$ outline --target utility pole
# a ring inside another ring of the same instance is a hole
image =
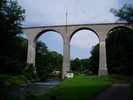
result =
[[[66,17],[65,15],[66,19],[66,24],[65,22],[66,26],[66,33],[67,35],[67,30],[68,18],[68,12],[66,8]]]

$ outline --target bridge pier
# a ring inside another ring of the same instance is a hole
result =
[[[33,40],[28,40],[28,45],[27,58],[27,64],[26,71],[27,69],[28,71],[29,67],[33,67],[33,74],[36,74],[35,62],[36,50],[36,46],[35,42],[31,41]]]
[[[106,49],[106,44],[105,39],[104,41],[100,41],[99,48],[99,63],[98,76],[103,76],[108,75],[107,62]]]
[[[69,39],[65,38],[67,39],[64,39],[64,50],[63,48],[64,52],[62,53],[64,53],[63,57],[63,61],[62,74],[62,79],[64,79],[66,74],[66,73],[70,71],[70,46]]]

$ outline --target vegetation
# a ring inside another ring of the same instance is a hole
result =
[[[120,27],[115,29],[114,29],[108,34],[107,43],[107,49],[108,65],[110,66],[108,66],[110,70],[110,72],[113,72],[119,74],[133,75],[132,72],[133,71],[132,62],[131,60],[133,60],[132,58],[132,54],[133,46],[132,48],[133,38],[133,34],[132,36],[133,30],[126,28]],[[133,6],[131,5],[129,5],[125,4],[122,8],[118,10],[114,9],[110,10],[114,13],[115,16],[119,17],[119,20],[124,20],[130,23],[133,23]]]
[[[92,49],[91,54],[92,55],[89,59],[89,63],[90,69],[93,73],[94,74],[98,75],[96,74],[98,74],[99,60],[99,44],[98,44]]]
[[[73,72],[86,73],[87,73],[89,69],[88,70],[89,65],[89,61],[88,63],[89,59],[81,59],[77,58],[73,60],[71,60],[71,69]]]
[[[71,68],[73,72],[75,72],[87,74],[97,74],[98,73],[99,59],[99,44],[98,44],[92,49],[91,53],[91,57],[87,59],[81,59],[77,58],[71,61]]]
[[[17,1],[13,0],[1,0],[0,3],[0,26],[1,24],[0,29],[1,34],[0,39],[1,46],[0,53],[0,61],[1,63],[0,70],[1,68],[0,72],[1,74],[12,75],[17,75],[22,73],[22,69],[25,67],[26,63],[26,47],[27,41],[24,40],[24,38],[18,36],[20,33],[21,35],[21,23],[24,19],[24,10],[18,5]]]
[[[48,51],[47,46],[43,43],[39,41],[38,43],[37,41],[37,47],[36,52],[37,50],[36,54],[37,52],[36,57],[36,65],[38,76],[39,77],[41,81],[43,81],[49,78],[52,72],[55,71],[61,71],[62,65],[62,57],[63,59],[62,55],[56,52],[50,51]],[[61,74],[60,76],[59,74],[57,78],[60,78]]]
[[[132,48],[133,42],[133,31],[129,29],[125,28],[118,28],[113,30],[108,34],[107,43],[106,41],[107,45],[107,54],[108,62],[108,66],[110,73],[121,74],[129,75],[133,75],[132,72],[133,71],[132,62],[133,58],[132,60],[133,53],[132,55],[133,46]]]
[[[122,8],[118,10],[114,9],[111,9],[111,12],[113,12],[115,16],[119,17],[119,20],[124,20],[130,23],[133,23],[133,7],[131,3],[131,5],[127,4],[129,5],[125,4]]]
[[[19,36],[21,33],[21,23],[24,19],[24,11],[19,5],[16,0],[0,0],[0,33],[1,31],[0,42],[1,45],[0,50],[0,64],[1,62],[0,69],[0,100],[7,100],[8,96],[7,97],[7,92],[13,87],[27,82],[27,78],[23,75],[22,76],[24,67],[25,69],[26,63],[26,55],[27,41],[23,38]]]
[[[27,53],[26,55],[27,47],[27,40],[19,35],[22,34],[21,31],[21,23],[24,19],[24,11],[18,4],[16,0],[0,0],[0,26],[1,24],[0,30],[1,34],[0,39],[1,46],[0,53],[0,60],[1,64],[0,69],[0,100],[7,100],[8,97],[7,94],[8,91],[15,86],[26,83],[34,79],[35,78],[33,75],[32,71],[32,67],[25,71]],[[132,44],[133,46],[133,30],[129,30],[128,28],[119,27],[112,30],[108,33],[106,45],[107,45],[107,60],[109,71],[110,73],[124,75],[133,75],[132,71],[133,71],[132,63],[133,52],[132,54],[133,49]],[[64,80],[60,86],[56,89],[49,92],[43,95],[38,97],[39,96],[31,96],[33,100],[40,100],[44,99],[44,98],[48,100],[56,98],[59,100],[65,100],[72,99],[76,100],[85,99],[85,100],[90,99],[98,93],[102,91],[104,89],[111,85],[111,81],[110,77],[101,77],[91,76],[79,75],[81,76],[77,76],[73,79]],[[56,52],[54,52],[48,51],[47,46],[43,43],[39,41],[37,43],[37,52],[36,62],[37,74],[41,81],[43,81],[50,77],[51,73],[56,70],[61,72],[62,64],[62,55]],[[80,73],[85,73],[91,71],[95,74],[97,74],[98,70],[99,62],[99,44],[97,44],[92,50],[90,59],[76,59],[71,61],[72,69],[72,71]],[[120,17],[120,20],[125,20],[131,23],[133,22],[133,7],[125,5],[123,8],[118,11],[116,10],[112,10],[116,16]],[[132,80],[129,82],[133,84]],[[28,96],[26,97],[31,99],[29,95],[29,98]]]

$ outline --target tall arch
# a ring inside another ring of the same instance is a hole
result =
[[[85,27],[82,27],[77,29],[71,34],[70,38],[70,42],[71,46],[70,47],[70,51],[71,59],[73,59],[72,62],[77,61],[79,58],[81,61],[81,62],[88,61],[89,63],[89,57],[91,57],[91,53],[90,53],[94,46],[98,43],[99,43],[99,38],[97,33],[93,30],[89,28]],[[78,69],[77,70],[79,69],[80,71],[80,68],[81,67],[82,67],[81,70],[84,70],[88,68],[89,70],[89,66],[87,62],[86,63],[87,67],[85,66],[81,66],[80,65],[76,67],[79,67],[79,68],[74,68],[72,67],[74,67],[73,63],[71,63],[71,67],[74,69],[72,70],[76,69],[74,70]],[[76,40],[78,43],[75,42],[74,44],[74,41],[77,37],[77,40]],[[80,54],[79,57],[75,56],[76,55],[79,54]],[[99,66],[99,62],[98,60],[97,67]],[[76,51],[79,53],[75,54],[74,53],[75,51],[76,53]],[[72,57],[72,56],[73,53],[75,55],[73,55],[75,57]],[[74,52],[72,50],[74,49]]]
[[[122,30],[122,28],[125,29],[132,30],[133,32],[133,29],[127,26],[114,26],[116,27],[112,27],[112,28],[108,30],[107,34],[108,36],[108,32],[109,33],[114,30],[117,29],[121,28]]]
[[[133,41],[133,30],[131,28],[124,26],[119,26],[111,28],[108,32],[106,42],[107,40],[107,55],[108,59],[107,61],[110,74],[111,73],[119,74],[122,73],[131,73],[133,72],[129,72],[132,70],[133,70],[133,69],[131,69],[129,68],[132,68],[131,65],[133,59],[132,58],[132,53],[133,47],[132,49]],[[127,70],[129,69],[130,69],[131,70]],[[113,51],[113,55],[112,53]],[[124,69],[126,70],[123,70]]]
[[[48,29],[40,31],[35,37],[34,39],[34,43],[41,35],[46,33],[49,32],[54,32],[58,34],[62,37],[62,38],[64,42],[64,37],[61,33],[61,32],[58,31],[53,29]]]
[[[71,41],[72,38],[74,34],[75,34],[80,31],[85,30],[91,31],[95,33],[99,39],[99,36],[96,31],[88,27],[80,27],[82,28],[75,29],[70,35],[69,41]]]
[[[49,68],[51,65],[52,69],[57,68],[54,70],[57,70],[61,72],[62,68],[63,68],[62,65],[63,67],[62,63],[63,65],[62,61],[62,57],[61,59],[57,59],[54,57],[60,56],[60,58],[63,53],[63,39],[61,35],[61,34],[56,31],[50,30],[46,30],[41,32],[35,37],[34,42],[36,45],[36,47],[37,49],[37,44],[38,42],[45,43],[48,48],[47,50],[48,50],[47,56],[48,54],[50,58],[51,59],[44,58],[44,60],[49,61],[46,63],[50,63],[48,65],[50,64]],[[36,66],[37,67],[39,63],[37,59],[38,59],[37,52],[38,50],[36,49],[36,59],[35,61],[37,61]],[[43,66],[47,69],[48,66]],[[62,64],[56,64],[60,62]],[[53,63],[54,62],[56,63]]]

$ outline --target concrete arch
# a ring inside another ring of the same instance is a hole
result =
[[[40,36],[47,34],[47,32],[54,32],[54,33],[52,33],[52,34],[58,35],[60,39],[60,41],[59,42],[62,44],[60,46],[61,46],[61,50],[63,50],[64,47],[64,40],[62,34],[55,30],[52,30],[52,29],[47,29],[47,30],[44,30],[40,32],[36,35],[36,37],[34,38],[34,41],[33,41],[36,46],[36,42],[37,42],[37,40],[39,39]],[[36,57],[37,54],[35,54],[35,65],[38,65],[36,64],[36,59],[38,58]],[[61,70],[58,71],[62,71],[62,67],[63,67],[63,62],[61,63]],[[54,43],[56,46],[58,43],[55,41],[55,42],[52,41],[52,43]],[[35,47],[36,50],[35,52],[37,52],[37,48]],[[47,47],[49,47],[47,46],[47,42],[46,45]],[[48,43],[50,43],[49,41]],[[44,36],[45,39],[45,36]],[[62,59],[63,60],[63,58]],[[49,34],[49,33],[48,33]],[[50,33],[51,34],[51,33]],[[51,36],[50,37],[51,37]],[[53,36],[52,37],[53,37]],[[56,39],[57,40],[57,39]],[[46,42],[46,41],[45,42]],[[49,48],[48,48],[49,49]],[[62,53],[62,52],[61,53]],[[63,55],[64,55],[64,54]],[[47,59],[47,58],[46,58]],[[52,66],[53,66],[53,65]]]
[[[99,37],[98,36],[96,32],[85,27],[86,28],[81,27],[83,28],[80,28],[74,31],[74,35],[73,33],[70,41],[70,58],[72,58],[72,54],[73,55],[75,51],[73,51],[73,46],[72,46],[75,41],[76,43],[76,39],[77,41],[80,40],[80,41],[79,44],[81,45],[79,45],[81,48],[80,47],[81,51],[84,50],[85,50],[85,48],[84,47],[86,46],[86,50],[88,49],[88,51],[91,46],[93,47],[95,45],[100,43]],[[86,56],[86,58],[89,58],[91,56]],[[77,56],[75,57],[79,57],[81,56]],[[80,52],[77,50],[76,50],[76,51]],[[95,42],[93,41],[96,40]],[[81,43],[82,41],[82,44],[80,44]],[[77,46],[79,46],[77,45],[75,45]],[[82,45],[86,45],[84,46]],[[89,51],[88,52],[89,54]],[[84,52],[83,53],[84,55]]]
[[[80,31],[85,30],[91,31],[95,33],[98,38],[99,38],[99,36],[96,31],[90,28],[86,27],[82,27],[80,28],[79,28],[73,31],[70,35],[69,41],[71,41],[71,40],[74,35],[75,34]]]
[[[116,26],[114,27],[109,30],[108,29],[107,36],[108,34],[108,33],[114,30],[119,28],[126,29],[133,31],[133,29],[127,26]]]
[[[125,35],[124,36],[124,37],[121,37],[125,40],[123,40],[125,44],[127,41],[127,37],[125,36],[128,36],[130,34],[131,35],[133,35],[132,32],[133,34],[133,30],[130,26],[118,25],[120,26],[115,26],[111,28],[110,29],[109,31],[108,29],[106,41],[107,42],[109,38],[108,35],[112,35],[111,39],[112,38],[115,38],[115,41],[116,41],[117,38],[118,42],[120,38],[119,37],[121,33]],[[114,34],[117,33],[115,34],[119,33],[119,34],[116,39],[115,35],[114,37],[113,34]],[[109,51],[111,50],[107,48],[108,54],[109,56],[110,52]],[[129,31],[129,34],[127,34],[124,33],[126,32],[122,32],[125,31]],[[120,33],[116,31],[115,33],[115,30],[118,30],[119,32],[119,28],[121,32]],[[112,41],[110,42],[107,43],[111,45],[112,45]],[[114,49],[113,47],[114,50],[118,48],[116,48]],[[122,45],[124,44],[119,44]],[[121,30],[122,28],[122,31]],[[113,32],[114,30],[114,33]],[[114,40],[113,39],[113,41],[114,41]],[[121,41],[121,40],[120,39],[120,41]],[[115,42],[115,43],[116,43],[117,42]],[[130,47],[129,46],[129,48],[130,48]],[[127,48],[126,47],[126,49],[127,49]],[[108,56],[107,55],[107,57],[108,57]],[[119,59],[119,58],[118,57],[118,59]],[[109,61],[109,60],[108,59],[108,61]],[[109,66],[108,65],[108,67],[109,67]]]
[[[43,34],[47,33],[48,32],[54,32],[60,35],[63,41],[64,44],[64,36],[61,34],[62,33],[56,30],[51,29],[48,29],[40,31],[35,37],[34,40],[35,43],[39,37]]]

